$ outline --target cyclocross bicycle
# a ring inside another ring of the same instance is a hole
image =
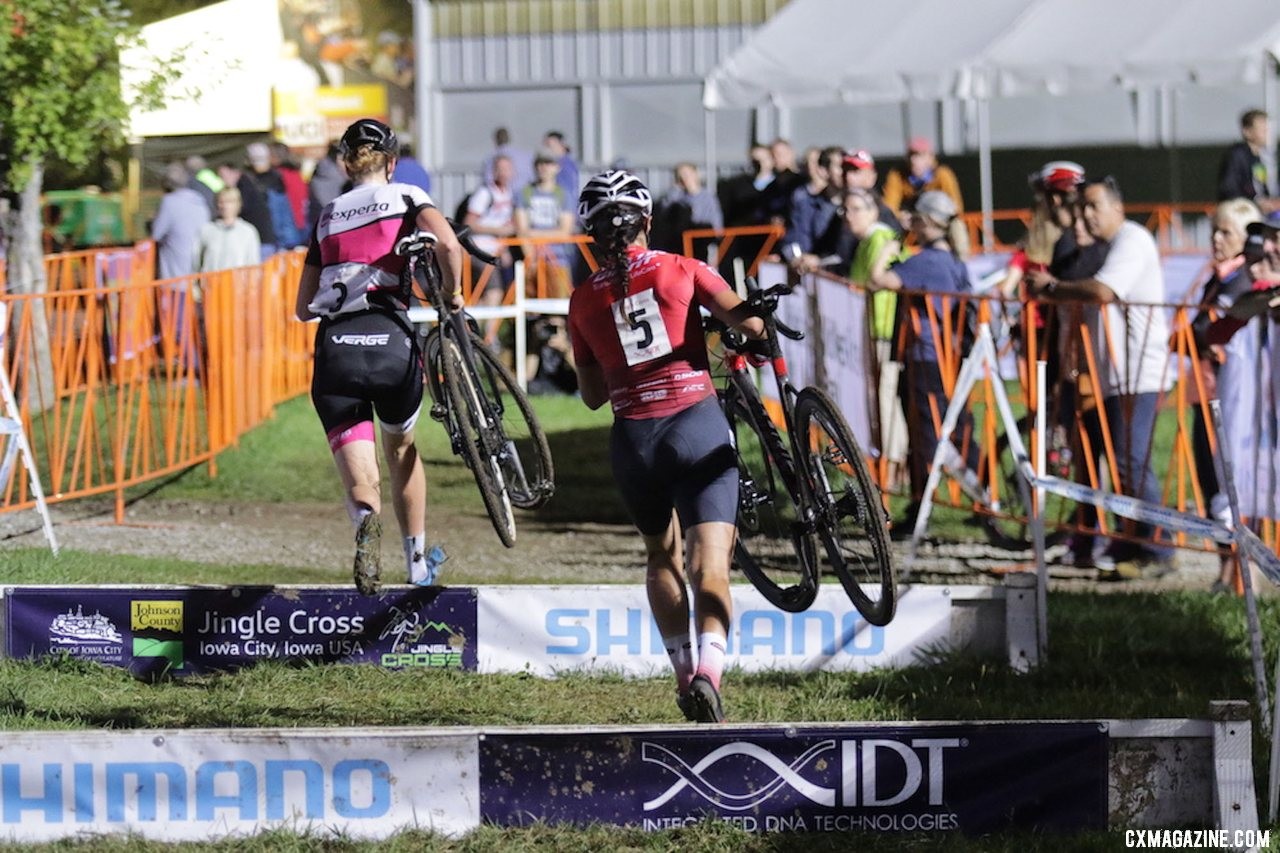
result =
[[[770,602],[784,610],[797,613],[813,605],[822,573],[835,573],[858,612],[872,625],[886,625],[896,609],[896,580],[891,561],[886,519],[879,489],[871,478],[861,450],[842,414],[828,395],[816,386],[798,390],[792,385],[781,350],[779,335],[798,340],[804,336],[774,318],[778,298],[793,291],[789,283],[762,290],[748,277],[748,301],[765,323],[766,339],[749,343],[738,333],[711,319],[708,326],[725,340],[727,377],[719,399],[733,430],[739,468],[740,490],[735,564]],[[762,401],[744,351],[760,344],[772,367],[781,407],[783,438]]]
[[[503,545],[513,547],[517,536],[513,508],[535,509],[547,503],[554,491],[554,470],[548,442],[528,399],[509,370],[484,343],[473,319],[453,306],[442,285],[442,277],[435,254],[437,239],[431,232],[418,231],[397,241],[395,253],[408,259],[403,272],[406,285],[415,278],[422,284],[422,296],[437,312],[438,321],[422,342],[427,382],[432,399],[430,416],[443,424],[450,437],[452,451],[462,458],[476,480],[487,513]],[[493,265],[497,260],[476,247],[466,227],[453,226],[460,243],[475,259]]]

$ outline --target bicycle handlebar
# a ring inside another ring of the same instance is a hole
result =
[[[403,257],[419,254],[438,244],[438,238],[432,231],[418,230],[401,238],[395,243],[394,254]],[[454,230],[455,235],[464,250],[481,262],[490,265],[496,265],[498,261],[496,257],[480,249],[475,243],[468,225],[457,226],[450,220],[446,220]]]
[[[794,290],[794,284],[787,282],[781,282],[763,290],[759,289],[757,281],[754,277],[746,277],[745,282],[748,293],[746,301],[752,309],[754,316],[763,317],[770,316],[780,335],[793,340],[802,340],[805,334],[790,327],[774,316],[780,297],[790,295]]]

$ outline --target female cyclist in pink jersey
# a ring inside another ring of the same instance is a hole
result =
[[[647,555],[646,588],[654,616],[676,672],[679,708],[690,721],[719,722],[724,719],[719,690],[731,613],[728,576],[736,533],[738,473],[730,428],[718,404],[710,373],[699,306],[755,338],[763,334],[763,327],[719,274],[700,261],[647,248],[653,202],[648,189],[630,172],[611,170],[591,178],[580,195],[578,215],[601,251],[601,268],[571,294],[569,322],[583,401],[593,410],[610,401],[615,417],[610,446],[612,469],[624,502],[643,539]],[[698,633],[696,664],[689,632],[691,608]],[[692,608],[684,569],[687,545]]]
[[[312,399],[328,438],[345,491],[347,509],[356,531],[354,578],[358,589],[367,596],[377,593],[381,583],[381,479],[375,446],[374,414],[380,421],[384,455],[390,472],[392,501],[403,540],[408,582],[421,585],[434,584],[445,555],[439,547],[427,549],[425,515],[426,485],[413,434],[423,395],[423,365],[417,337],[407,315],[409,294],[400,277],[406,260],[393,252],[398,239],[419,229],[437,235],[436,255],[444,281],[452,285],[458,306],[462,249],[446,218],[419,187],[391,182],[398,149],[397,137],[387,125],[372,119],[361,119],[348,128],[341,141],[342,159],[354,187],[325,206],[319,217],[301,277],[295,312],[300,320],[320,319],[316,340]]]

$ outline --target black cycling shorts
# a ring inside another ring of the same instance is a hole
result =
[[[321,320],[316,339],[314,370],[311,392],[313,403],[332,446],[336,436],[360,423],[371,421],[375,412],[385,431],[402,433],[412,429],[423,397],[423,362],[415,331],[406,316],[379,311],[366,311]]]
[[[736,523],[739,491],[738,470],[729,425],[715,397],[711,397],[670,416],[647,419],[616,418],[611,434],[611,462],[625,504],[638,530],[645,535],[659,535],[667,529],[674,506],[683,530],[704,522]]]

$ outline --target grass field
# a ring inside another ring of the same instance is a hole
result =
[[[1165,594],[1050,594],[1050,659],[1037,672],[1019,677],[998,663],[961,655],[942,657],[929,666],[863,674],[811,673],[728,674],[724,698],[734,722],[1205,717],[1210,700],[1253,697],[1242,604],[1233,599],[1179,591]],[[0,730],[280,726],[412,726],[675,723],[680,720],[670,681],[571,676],[555,680],[432,671],[387,671],[371,667],[263,665],[237,673],[146,684],[117,671],[69,659],[0,663]],[[376,849],[486,851],[529,850],[922,850],[1123,850],[1122,832],[1066,838],[1014,835],[978,839],[897,837],[751,836],[720,823],[652,834],[609,828],[484,828],[457,842],[410,832]],[[189,501],[336,501],[337,488],[327,448],[306,399],[281,406],[275,418],[219,458],[216,479],[201,469],[131,495]],[[40,549],[11,549],[4,552],[6,583],[313,583],[333,580],[310,570],[66,552],[56,560]],[[558,496],[543,512],[547,518],[598,521],[623,520],[606,464],[609,414],[588,412],[576,399],[539,398],[538,408],[551,434],[558,471]],[[450,456],[439,426],[427,422],[418,430],[435,503],[474,502],[474,482]],[[361,850],[376,846],[275,833],[254,840],[188,845],[184,849]],[[136,839],[50,845],[46,849],[109,850],[162,849]],[[1280,637],[1280,601],[1261,603],[1267,637]],[[1265,774],[1265,749],[1255,740],[1255,772]],[[1280,650],[1268,639],[1269,660]]]

